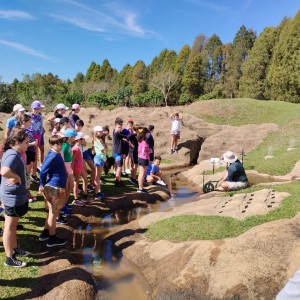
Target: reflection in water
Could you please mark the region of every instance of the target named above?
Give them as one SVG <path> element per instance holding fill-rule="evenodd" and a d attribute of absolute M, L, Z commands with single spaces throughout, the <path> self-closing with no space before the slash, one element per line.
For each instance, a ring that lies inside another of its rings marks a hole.
<path fill-rule="evenodd" d="M 73 239 L 73 243 L 74 255 L 78 258 L 78 263 L 83 265 L 94 277 L 100 294 L 99 298 L 104 297 L 111 300 L 116 299 L 129 300 L 133 299 L 140 300 L 149 299 L 149 289 L 143 278 L 137 269 L 124 259 L 122 259 L 122 252 L 114 243 L 112 239 L 113 232 L 117 232 L 118 225 L 126 224 L 152 212 L 163 211 L 169 211 L 172 207 L 195 201 L 197 193 L 190 190 L 186 187 L 186 182 L 179 181 L 175 173 L 170 175 L 168 181 L 168 186 L 172 197 L 167 202 L 160 202 L 126 210 L 121 210 L 107 215 L 99 220 L 99 224 L 88 224 L 79 226 L 74 232 Z"/>

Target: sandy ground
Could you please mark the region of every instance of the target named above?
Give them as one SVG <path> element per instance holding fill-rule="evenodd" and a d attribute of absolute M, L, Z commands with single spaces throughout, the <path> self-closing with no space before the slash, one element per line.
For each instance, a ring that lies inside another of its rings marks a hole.
<path fill-rule="evenodd" d="M 184 242 L 160 241 L 154 242 L 146 239 L 142 233 L 137 232 L 128 237 L 121 237 L 117 243 L 131 244 L 123 252 L 126 258 L 138 267 L 152 289 L 152 299 L 265 299 L 273 299 L 280 289 L 299 267 L 300 251 L 300 213 L 294 219 L 271 222 L 253 228 L 236 238 L 212 241 L 196 241 Z M 82 109 L 80 116 L 86 124 L 84 131 L 89 134 L 94 125 L 109 125 L 112 131 L 115 118 L 120 117 L 126 121 L 130 115 L 138 123 L 145 125 L 155 124 L 155 153 L 170 161 L 164 164 L 164 168 L 187 166 L 192 162 L 197 164 L 183 175 L 189 184 L 200 190 L 203 179 L 199 174 L 213 166 L 204 162 L 211 157 L 218 157 L 228 149 L 238 153 L 243 149 L 246 152 L 256 147 L 271 132 L 277 130 L 277 124 L 247 125 L 234 128 L 236 134 L 231 134 L 233 127 L 210 124 L 195 117 L 198 111 L 205 109 L 207 113 L 214 113 L 212 107 L 200 102 L 192 104 L 189 108 L 194 114 L 184 114 L 184 124 L 181 128 L 181 136 L 178 153 L 170 154 L 170 132 L 171 124 L 169 116 L 174 110 L 182 112 L 187 107 L 133 108 L 118 108 L 112 111 L 101 111 L 94 108 Z M 154 221 L 175 215 L 184 214 L 215 215 L 230 216 L 240 220 L 252 215 L 265 214 L 278 206 L 287 193 L 275 193 L 270 185 L 276 182 L 284 182 L 299 178 L 300 162 L 289 175 L 271 179 L 268 174 L 256 174 L 267 186 L 252 194 L 242 194 L 227 198 L 216 192 L 200 197 L 198 201 L 188 204 L 165 213 L 155 213 L 142 218 L 137 226 L 141 229 Z M 36 289 L 21 299 L 95 299 L 96 295 L 95 285 L 91 276 L 74 263 L 70 250 L 66 250 L 36 254 L 44 259 L 40 281 Z M 74 243 L 79 245 L 75 229 L 81 224 L 95 222 L 107 208 L 100 205 L 76 209 L 69 225 L 59 227 L 60 233 Z M 157 200 L 168 200 L 169 194 L 162 190 L 153 189 L 149 197 L 134 194 L 108 199 L 111 210 L 117 210 Z M 0 118 L 5 121 L 9 115 L 0 113 Z M 216 173 L 215 178 L 221 175 Z"/>

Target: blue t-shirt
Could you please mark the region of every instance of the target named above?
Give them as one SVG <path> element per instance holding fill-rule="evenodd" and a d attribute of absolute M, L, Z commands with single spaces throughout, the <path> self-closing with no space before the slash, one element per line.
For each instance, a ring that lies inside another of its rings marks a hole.
<path fill-rule="evenodd" d="M 152 164 L 148 166 L 146 174 L 147 176 L 151 174 L 149 173 L 153 173 L 154 175 L 160 170 L 159 166 L 156 166 L 153 162 Z"/>
<path fill-rule="evenodd" d="M 17 122 L 17 118 L 15 116 L 11 116 L 11 117 L 7 119 L 6 124 L 6 128 L 9 128 L 11 130 L 16 126 Z"/>
<path fill-rule="evenodd" d="M 53 187 L 61 188 L 65 188 L 66 186 L 67 177 L 65 165 L 61 153 L 58 153 L 51 150 L 50 149 L 42 165 L 42 167 L 40 173 L 40 186 L 45 186 L 46 184 Z"/>
<path fill-rule="evenodd" d="M 236 162 L 230 164 L 228 168 L 228 174 L 226 179 L 225 180 L 225 181 L 232 182 L 247 182 L 248 180 L 243 166 L 239 160 L 234 161 Z"/>
<path fill-rule="evenodd" d="M 28 192 L 26 188 L 26 171 L 24 162 L 19 152 L 14 149 L 9 149 L 4 152 L 2 159 L 1 166 L 4 167 L 8 167 L 11 171 L 19 176 L 21 180 L 21 185 L 20 183 L 14 184 L 10 186 L 5 185 L 5 181 L 9 179 L 2 175 L 1 184 L 1 200 L 6 206 L 13 207 L 22 205 L 28 201 Z"/>

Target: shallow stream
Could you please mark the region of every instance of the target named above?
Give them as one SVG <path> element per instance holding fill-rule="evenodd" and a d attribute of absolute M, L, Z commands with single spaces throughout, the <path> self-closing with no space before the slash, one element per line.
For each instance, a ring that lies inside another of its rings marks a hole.
<path fill-rule="evenodd" d="M 114 245 L 116 241 L 125 236 L 141 231 L 141 229 L 137 229 L 136 220 L 149 213 L 167 211 L 173 207 L 182 205 L 196 200 L 198 193 L 190 190 L 185 181 L 179 180 L 174 170 L 168 172 L 164 171 L 164 179 L 168 184 L 171 194 L 171 198 L 165 202 L 160 202 L 142 207 L 138 207 L 128 210 L 124 210 L 110 213 L 99 219 L 99 224 L 87 224 L 84 229 L 81 225 L 75 232 L 73 242 L 74 253 L 78 263 L 82 265 L 86 270 L 92 274 L 98 289 L 98 299 L 106 299 L 113 300 L 118 299 L 127 300 L 131 299 L 140 300 L 149 299 L 151 293 L 150 289 L 139 270 L 122 256 L 122 247 Z M 132 223 L 134 229 L 122 229 L 122 225 Z"/>

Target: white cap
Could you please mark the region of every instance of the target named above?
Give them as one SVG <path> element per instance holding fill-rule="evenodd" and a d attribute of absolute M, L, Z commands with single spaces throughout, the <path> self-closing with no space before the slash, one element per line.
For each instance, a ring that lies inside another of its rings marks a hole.
<path fill-rule="evenodd" d="M 55 118 L 54 120 L 54 124 L 60 123 L 61 118 L 60 120 L 60 118 Z"/>
<path fill-rule="evenodd" d="M 94 132 L 103 131 L 103 127 L 101 126 L 95 126 L 94 128 Z"/>
<path fill-rule="evenodd" d="M 27 110 L 20 104 L 16 104 L 13 108 L 13 112 L 19 112 Z"/>
<path fill-rule="evenodd" d="M 67 110 L 70 108 L 66 106 L 62 103 L 60 103 L 56 105 L 56 109 L 62 109 Z"/>

